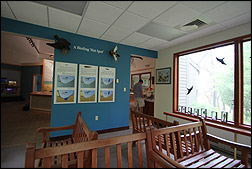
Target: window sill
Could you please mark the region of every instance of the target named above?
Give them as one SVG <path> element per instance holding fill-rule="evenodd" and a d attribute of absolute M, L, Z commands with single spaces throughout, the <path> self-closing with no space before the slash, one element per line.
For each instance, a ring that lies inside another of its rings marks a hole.
<path fill-rule="evenodd" d="M 251 136 L 251 126 L 241 125 L 237 127 L 234 126 L 234 123 L 228 122 L 222 122 L 210 119 L 211 118 L 205 118 L 206 124 L 209 126 L 214 127 L 228 131 L 235 133 L 244 135 L 249 136 Z M 168 115 L 187 120 L 195 122 L 199 120 L 202 117 L 196 116 L 194 116 L 179 112 L 170 113 L 166 112 L 163 113 L 166 115 Z"/>

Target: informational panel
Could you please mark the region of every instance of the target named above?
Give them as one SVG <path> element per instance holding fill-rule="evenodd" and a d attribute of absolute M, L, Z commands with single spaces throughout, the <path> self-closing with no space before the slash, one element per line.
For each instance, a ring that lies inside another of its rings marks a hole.
<path fill-rule="evenodd" d="M 79 67 L 79 79 L 78 98 L 78 103 L 93 103 L 97 102 L 97 90 L 98 72 L 98 66 L 96 66 L 80 64 Z"/>
<path fill-rule="evenodd" d="M 54 93 L 54 104 L 61 104 L 76 103 L 76 99 L 77 77 L 77 64 L 72 63 L 60 62 L 55 62 L 55 68 Z"/>
<path fill-rule="evenodd" d="M 115 73 L 116 69 L 115 68 L 107 67 L 99 67 L 99 102 L 114 102 L 115 98 Z"/>
<path fill-rule="evenodd" d="M 43 72 L 42 83 L 43 83 L 42 87 L 42 91 L 45 92 L 52 92 L 53 75 L 53 69 L 54 61 L 52 60 L 44 59 L 43 62 Z"/>

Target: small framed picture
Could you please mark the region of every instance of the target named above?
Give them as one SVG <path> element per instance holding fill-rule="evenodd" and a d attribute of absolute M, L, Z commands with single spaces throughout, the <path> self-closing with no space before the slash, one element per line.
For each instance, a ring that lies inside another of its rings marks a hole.
<path fill-rule="evenodd" d="M 221 121 L 223 122 L 227 122 L 228 116 L 228 112 L 222 111 L 221 114 Z"/>
<path fill-rule="evenodd" d="M 216 111 L 212 111 L 211 114 L 212 121 L 213 120 L 217 120 L 217 112 Z"/>
<path fill-rule="evenodd" d="M 201 108 L 201 117 L 203 118 L 207 118 L 207 109 L 203 108 Z"/>
<path fill-rule="evenodd" d="M 156 69 L 156 84 L 171 84 L 171 67 L 166 68 Z"/>
<path fill-rule="evenodd" d="M 178 106 L 178 112 L 181 112 L 181 106 Z"/>
<path fill-rule="evenodd" d="M 199 109 L 195 108 L 194 107 L 194 111 L 193 115 L 195 116 L 199 116 Z"/>
<path fill-rule="evenodd" d="M 181 106 L 181 111 L 182 113 L 186 113 L 186 107 L 185 106 Z"/>
<path fill-rule="evenodd" d="M 188 107 L 188 114 L 191 115 L 192 113 L 192 108 L 190 107 Z"/>

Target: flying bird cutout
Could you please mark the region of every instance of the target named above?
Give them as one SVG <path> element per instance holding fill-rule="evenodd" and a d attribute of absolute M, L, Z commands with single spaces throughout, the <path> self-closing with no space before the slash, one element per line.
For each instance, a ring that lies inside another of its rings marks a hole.
<path fill-rule="evenodd" d="M 224 58 L 220 59 L 216 57 L 217 61 L 218 61 L 223 64 L 226 65 L 225 61 L 224 63 Z"/>
<path fill-rule="evenodd" d="M 57 49 L 61 49 L 62 50 L 62 54 L 66 54 L 68 49 L 69 50 L 70 50 L 69 45 L 70 47 L 71 43 L 67 41 L 67 40 L 63 38 L 59 38 L 58 35 L 54 35 L 54 38 L 58 41 L 54 43 L 45 43 L 48 45 Z"/>
<path fill-rule="evenodd" d="M 117 62 L 117 57 L 120 57 L 119 53 L 118 55 L 117 52 L 118 47 L 116 45 L 114 49 L 114 50 L 109 51 L 109 54 L 113 57 L 114 57 L 115 62 Z"/>
<path fill-rule="evenodd" d="M 192 91 L 193 87 L 192 85 L 192 87 L 188 89 L 188 87 L 187 90 L 188 90 L 187 95 Z"/>

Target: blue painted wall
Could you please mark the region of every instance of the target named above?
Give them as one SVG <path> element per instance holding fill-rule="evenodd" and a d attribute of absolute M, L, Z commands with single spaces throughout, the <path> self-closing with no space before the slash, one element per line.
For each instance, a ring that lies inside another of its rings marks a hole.
<path fill-rule="evenodd" d="M 78 111 L 82 111 L 82 116 L 91 130 L 101 130 L 129 126 L 129 100 L 130 78 L 130 54 L 134 54 L 148 57 L 157 58 L 157 52 L 155 51 L 138 48 L 97 39 L 66 32 L 54 29 L 44 27 L 22 22 L 16 21 L 1 17 L 1 31 L 13 32 L 47 39 L 56 40 L 52 37 L 56 34 L 68 40 L 71 44 L 70 49 L 66 55 L 62 55 L 60 50 L 55 49 L 54 61 L 93 65 L 116 68 L 116 78 L 119 79 L 119 83 L 115 87 L 115 102 L 111 103 L 105 103 L 75 104 L 52 104 L 51 121 L 51 127 L 70 125 L 74 123 Z M 114 48 L 117 44 L 120 57 L 116 64 L 112 57 L 107 53 Z M 81 50 L 77 50 L 73 48 L 75 46 L 104 50 L 103 54 L 88 52 Z M 52 132 L 51 137 L 71 134 L 71 130 L 67 131 Z M 95 122 L 95 116 L 99 115 L 99 120 Z M 127 88 L 125 93 L 122 88 Z M 54 92 L 52 96 L 54 98 Z M 77 94 L 75 98 L 78 98 Z"/>

